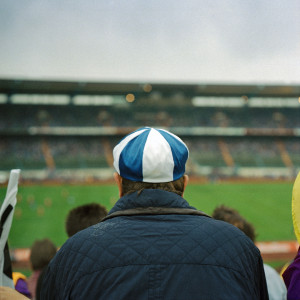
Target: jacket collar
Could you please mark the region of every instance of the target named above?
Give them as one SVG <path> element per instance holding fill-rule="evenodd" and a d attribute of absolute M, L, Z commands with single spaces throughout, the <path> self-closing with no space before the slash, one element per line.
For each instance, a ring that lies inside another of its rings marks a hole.
<path fill-rule="evenodd" d="M 141 193 L 135 192 L 125 196 L 121 197 L 110 211 L 109 214 L 122 210 L 135 208 L 140 207 L 159 207 L 180 208 L 186 208 L 195 209 L 194 207 L 190 206 L 188 202 L 183 198 L 175 193 L 157 189 L 144 189 Z"/>

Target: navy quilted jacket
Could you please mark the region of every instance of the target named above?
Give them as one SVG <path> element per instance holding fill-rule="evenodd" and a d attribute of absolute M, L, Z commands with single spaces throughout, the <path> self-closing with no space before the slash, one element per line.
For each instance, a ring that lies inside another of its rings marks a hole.
<path fill-rule="evenodd" d="M 208 217 L 188 214 L 170 214 L 156 215 L 142 215 L 118 216 L 107 220 L 82 231 L 70 238 L 62 247 L 49 265 L 43 284 L 41 298 L 46 299 L 200 299 L 224 300 L 229 299 L 268 299 L 262 260 L 259 251 L 247 236 L 238 229 L 231 225 Z M 160 190 L 144 190 L 140 195 L 136 193 L 121 197 L 109 214 L 138 207 L 156 207 L 194 209 L 183 198 L 173 193 Z"/>

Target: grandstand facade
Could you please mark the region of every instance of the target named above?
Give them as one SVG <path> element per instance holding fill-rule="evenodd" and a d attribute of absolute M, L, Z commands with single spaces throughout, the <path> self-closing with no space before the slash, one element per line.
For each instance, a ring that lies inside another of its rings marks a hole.
<path fill-rule="evenodd" d="M 137 128 L 145 126 L 164 128 L 180 136 L 186 143 L 191 151 L 187 171 L 190 176 L 207 178 L 213 180 L 220 178 L 259 178 L 263 177 L 293 179 L 300 169 L 300 86 L 210 85 L 157 84 L 145 83 L 115 83 L 69 82 L 16 80 L 0 80 L 0 182 L 6 180 L 10 169 L 20 168 L 24 179 L 39 180 L 59 179 L 64 180 L 89 180 L 110 179 L 113 173 L 112 162 L 112 150 L 116 143 L 126 134 Z"/>

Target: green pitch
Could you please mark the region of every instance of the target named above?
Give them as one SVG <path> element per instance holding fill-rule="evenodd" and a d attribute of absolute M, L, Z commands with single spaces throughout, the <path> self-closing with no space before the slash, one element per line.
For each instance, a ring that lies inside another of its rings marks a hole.
<path fill-rule="evenodd" d="M 118 191 L 116 185 L 56 185 L 52 186 L 44 185 L 34 185 L 30 186 L 19 186 L 18 199 L 9 239 L 10 248 L 30 247 L 34 240 L 49 237 L 57 246 L 61 246 L 67 238 L 65 231 L 65 218 L 69 210 L 81 204 L 96 202 L 104 204 L 109 210 L 118 199 Z M 190 204 L 198 209 L 210 214 L 217 205 L 223 204 L 235 208 L 256 227 L 257 241 L 288 240 L 295 240 L 292 223 L 291 210 L 292 183 L 230 184 L 188 184 L 184 197 Z M 2 204 L 6 191 L 6 187 L 0 187 L 0 199 Z"/>

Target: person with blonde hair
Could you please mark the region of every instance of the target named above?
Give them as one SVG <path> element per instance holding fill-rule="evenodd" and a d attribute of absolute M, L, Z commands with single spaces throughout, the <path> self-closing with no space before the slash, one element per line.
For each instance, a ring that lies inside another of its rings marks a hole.
<path fill-rule="evenodd" d="M 295 257 L 288 267 L 286 267 L 282 274 L 285 284 L 287 288 L 287 300 L 295 300 L 300 299 L 300 246 Z M 292 197 L 292 217 L 294 230 L 298 243 L 300 243 L 300 171 L 294 183 Z"/>

